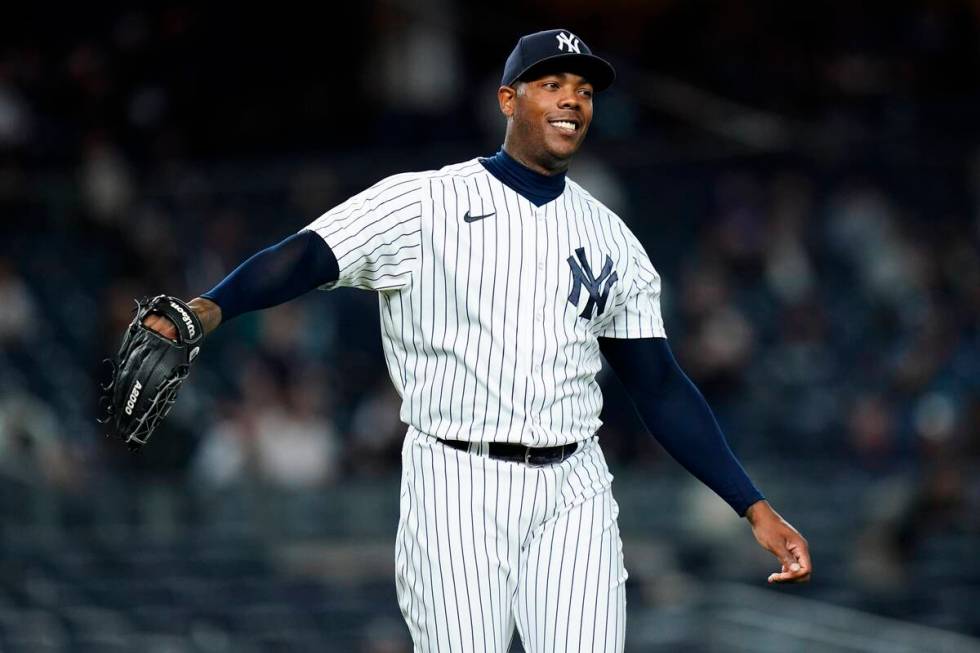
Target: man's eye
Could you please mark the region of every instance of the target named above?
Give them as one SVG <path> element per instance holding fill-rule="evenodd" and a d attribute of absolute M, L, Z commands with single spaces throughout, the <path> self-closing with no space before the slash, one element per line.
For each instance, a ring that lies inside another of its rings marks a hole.
<path fill-rule="evenodd" d="M 593 91 L 588 89 L 581 89 L 580 92 L 581 93 L 585 96 L 590 98 L 593 97 Z"/>
<path fill-rule="evenodd" d="M 553 89 L 557 89 L 559 85 L 555 82 L 545 82 L 544 85 L 546 88 Z"/>

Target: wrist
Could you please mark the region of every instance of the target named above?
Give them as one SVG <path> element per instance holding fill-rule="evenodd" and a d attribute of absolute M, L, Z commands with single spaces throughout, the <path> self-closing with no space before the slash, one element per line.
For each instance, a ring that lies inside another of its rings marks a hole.
<path fill-rule="evenodd" d="M 204 328 L 205 334 L 210 333 L 221 323 L 222 313 L 220 306 L 211 300 L 203 297 L 198 297 L 187 303 L 195 313 L 200 320 Z"/>
<path fill-rule="evenodd" d="M 770 505 L 765 499 L 760 499 L 748 507 L 745 512 L 745 517 L 753 526 L 765 519 L 776 516 L 775 512 Z"/>

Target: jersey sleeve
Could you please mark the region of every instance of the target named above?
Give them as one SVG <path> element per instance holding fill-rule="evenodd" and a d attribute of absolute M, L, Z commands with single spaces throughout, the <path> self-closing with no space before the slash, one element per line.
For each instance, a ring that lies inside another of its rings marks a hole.
<path fill-rule="evenodd" d="M 657 337 L 666 338 L 660 303 L 661 289 L 661 279 L 639 240 L 624 227 L 628 243 L 628 249 L 633 269 L 632 282 L 627 294 L 627 298 L 600 332 L 597 337 L 631 339 Z"/>
<path fill-rule="evenodd" d="M 385 179 L 330 210 L 305 227 L 316 233 L 327 243 L 337 260 L 339 271 L 338 280 L 319 287 L 324 290 L 340 287 L 352 287 L 378 291 L 399 289 L 408 285 L 419 260 L 420 239 L 425 177 L 415 174 L 400 174 Z"/>

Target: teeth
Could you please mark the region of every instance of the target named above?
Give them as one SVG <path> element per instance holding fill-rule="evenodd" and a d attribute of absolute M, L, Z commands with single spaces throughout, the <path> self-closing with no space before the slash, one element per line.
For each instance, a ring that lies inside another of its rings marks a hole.
<path fill-rule="evenodd" d="M 568 121 L 553 121 L 551 124 L 563 129 L 571 131 L 576 131 L 576 124 Z"/>

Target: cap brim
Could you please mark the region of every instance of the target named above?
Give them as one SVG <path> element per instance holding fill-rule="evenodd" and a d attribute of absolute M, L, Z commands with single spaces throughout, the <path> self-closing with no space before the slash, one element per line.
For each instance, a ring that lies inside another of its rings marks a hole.
<path fill-rule="evenodd" d="M 592 84 L 595 91 L 599 92 L 608 88 L 615 81 L 616 74 L 613 66 L 603 59 L 594 55 L 578 53 L 565 53 L 541 59 L 523 70 L 509 81 L 509 85 L 519 80 L 526 81 L 546 74 L 560 72 L 569 72 L 579 74 Z"/>

